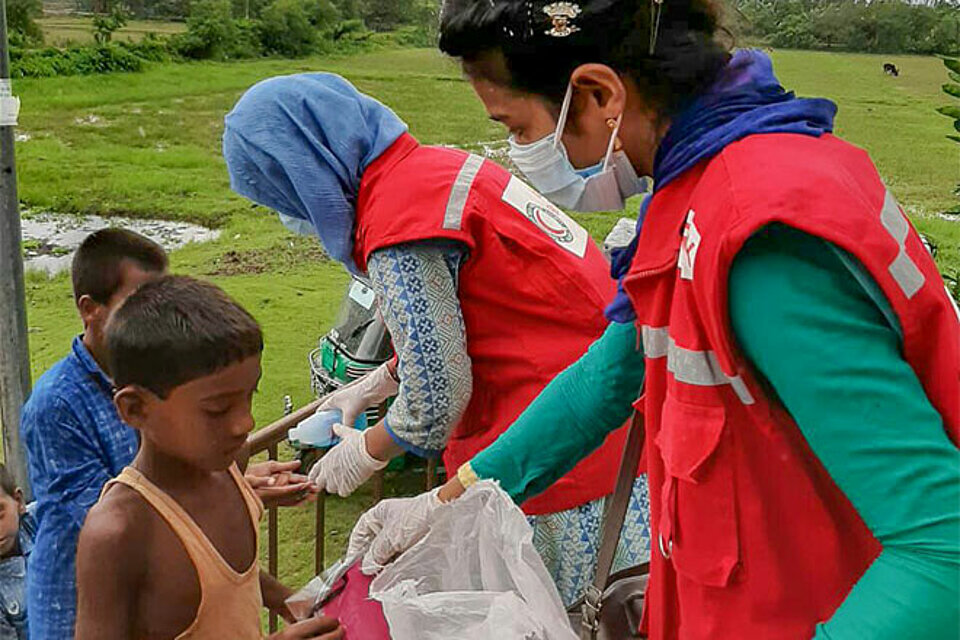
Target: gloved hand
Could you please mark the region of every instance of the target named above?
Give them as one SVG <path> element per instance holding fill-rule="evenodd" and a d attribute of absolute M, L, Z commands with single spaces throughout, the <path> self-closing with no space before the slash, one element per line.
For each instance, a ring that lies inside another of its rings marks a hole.
<path fill-rule="evenodd" d="M 375 458 L 368 452 L 365 439 L 366 432 L 335 424 L 332 431 L 342 440 L 326 453 L 312 468 L 308 477 L 310 482 L 322 490 L 337 494 L 342 497 L 347 497 L 366 481 L 377 471 L 386 467 L 390 460 L 382 461 Z"/>
<path fill-rule="evenodd" d="M 351 534 L 348 545 L 347 557 L 352 557 L 364 552 L 361 568 L 362 574 L 371 575 L 379 572 L 384 566 L 398 555 L 410 548 L 426 535 L 437 510 L 443 505 L 438 496 L 439 488 L 412 498 L 402 498 L 382 500 L 361 516 Z"/>
<path fill-rule="evenodd" d="M 343 425 L 353 428 L 360 414 L 370 407 L 381 403 L 397 394 L 400 385 L 389 368 L 387 362 L 366 375 L 330 394 L 318 408 L 317 412 L 333 409 L 340 409 L 343 415 Z"/>

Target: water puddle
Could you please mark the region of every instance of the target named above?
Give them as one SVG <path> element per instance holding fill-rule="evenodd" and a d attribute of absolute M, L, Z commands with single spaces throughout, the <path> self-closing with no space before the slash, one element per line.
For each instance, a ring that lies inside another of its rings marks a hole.
<path fill-rule="evenodd" d="M 220 231 L 185 222 L 115 217 L 87 216 L 67 214 L 25 212 L 22 221 L 24 260 L 26 270 L 42 271 L 52 275 L 69 269 L 73 254 L 85 237 L 94 231 L 110 227 L 124 228 L 152 239 L 169 252 L 192 242 L 207 242 L 219 237 Z"/>

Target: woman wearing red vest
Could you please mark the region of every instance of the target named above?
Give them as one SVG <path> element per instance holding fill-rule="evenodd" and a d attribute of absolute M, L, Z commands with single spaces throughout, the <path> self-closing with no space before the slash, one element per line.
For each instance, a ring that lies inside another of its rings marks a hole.
<path fill-rule="evenodd" d="M 269 79 L 248 90 L 225 120 L 224 150 L 234 190 L 281 213 L 288 227 L 318 235 L 328 253 L 354 272 L 368 274 L 399 357 L 357 383 L 332 394 L 321 408 L 340 408 L 348 426 L 359 412 L 391 395 L 397 395 L 383 422 L 363 432 L 339 425 L 335 428 L 342 440 L 315 466 L 310 478 L 329 491 L 347 496 L 394 456 L 407 451 L 426 456 L 443 455 L 450 474 L 493 441 L 558 373 L 579 357 L 606 329 L 603 307 L 616 293 L 607 263 L 585 230 L 535 191 L 496 164 L 458 150 L 420 145 L 394 113 L 334 74 L 305 74 Z M 611 493 L 624 434 L 621 429 L 573 469 L 552 478 L 542 493 L 522 502 L 525 512 L 532 516 L 536 544 L 568 602 L 578 596 L 593 569 L 603 497 Z M 646 482 L 638 479 L 618 564 L 626 566 L 646 559 L 649 553 Z M 622 425 L 630 412 L 622 409 L 606 416 Z M 566 425 L 557 421 L 553 428 L 560 433 Z"/>
<path fill-rule="evenodd" d="M 656 541 L 642 630 L 652 638 L 891 638 L 957 638 L 960 629 L 960 315 L 920 238 L 864 152 L 831 135 L 835 106 L 828 101 L 798 99 L 780 87 L 767 56 L 755 51 L 730 52 L 717 37 L 718 12 L 710 0 L 590 0 L 582 3 L 535 0 L 446 0 L 441 23 L 441 49 L 458 58 L 489 114 L 510 129 L 513 158 L 535 186 L 561 204 L 580 206 L 563 179 L 604 158 L 589 188 L 605 192 L 617 190 L 616 150 L 641 174 L 654 176 L 655 193 L 644 205 L 638 239 L 620 259 L 619 314 L 633 317 L 642 340 L 636 349 L 608 348 L 603 339 L 548 387 L 498 441 L 472 458 L 440 492 L 441 500 L 453 499 L 477 478 L 495 478 L 514 496 L 573 465 L 603 431 L 576 418 L 600 407 L 594 385 L 581 383 L 594 371 L 619 371 L 642 350 L 645 391 L 637 406 L 645 417 L 652 531 Z M 429 525 L 425 498 L 379 504 L 381 531 L 361 520 L 355 539 L 375 538 L 372 551 L 396 553 L 412 543 Z M 551 439 L 544 436 L 561 411 L 576 425 Z M 521 462 L 505 471 L 498 461 L 505 455 Z"/>

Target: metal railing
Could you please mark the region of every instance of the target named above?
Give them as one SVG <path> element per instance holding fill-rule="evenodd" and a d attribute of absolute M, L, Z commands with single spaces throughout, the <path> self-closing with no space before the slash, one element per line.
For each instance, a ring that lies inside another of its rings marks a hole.
<path fill-rule="evenodd" d="M 279 445 L 287 436 L 288 431 L 316 411 L 323 399 L 321 398 L 294 411 L 250 435 L 248 439 L 249 455 L 252 457 L 266 451 L 269 460 L 277 460 Z M 315 574 L 319 574 L 324 568 L 325 508 L 326 494 L 321 491 L 315 503 L 315 534 L 314 567 Z M 279 556 L 278 543 L 278 508 L 274 506 L 267 509 L 268 515 L 268 531 L 267 558 L 268 572 L 273 576 L 277 577 Z M 428 459 L 426 467 L 426 488 L 430 491 L 436 484 L 436 460 Z M 378 472 L 372 480 L 374 501 L 378 502 L 383 496 L 383 472 Z M 271 632 L 276 631 L 278 624 L 277 615 L 271 612 L 269 618 L 269 627 Z M 386 409 L 381 408 L 381 418 Z"/>

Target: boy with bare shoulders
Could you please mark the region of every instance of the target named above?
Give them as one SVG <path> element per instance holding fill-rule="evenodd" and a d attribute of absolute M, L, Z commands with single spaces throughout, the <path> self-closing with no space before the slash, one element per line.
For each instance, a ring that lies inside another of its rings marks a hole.
<path fill-rule="evenodd" d="M 167 276 L 141 286 L 115 313 L 106 330 L 110 368 L 116 388 L 115 403 L 123 420 L 140 432 L 141 444 L 135 461 L 107 486 L 99 503 L 90 511 L 81 533 L 77 554 L 78 608 L 76 632 L 77 640 L 139 639 L 260 640 L 260 607 L 265 606 L 290 620 L 284 601 L 292 592 L 259 569 L 257 558 L 261 503 L 233 463 L 253 425 L 251 402 L 260 377 L 261 330 L 253 318 L 215 286 L 184 277 Z M 335 619 L 317 618 L 291 625 L 269 638 L 276 640 L 338 640 L 344 633 Z"/>

